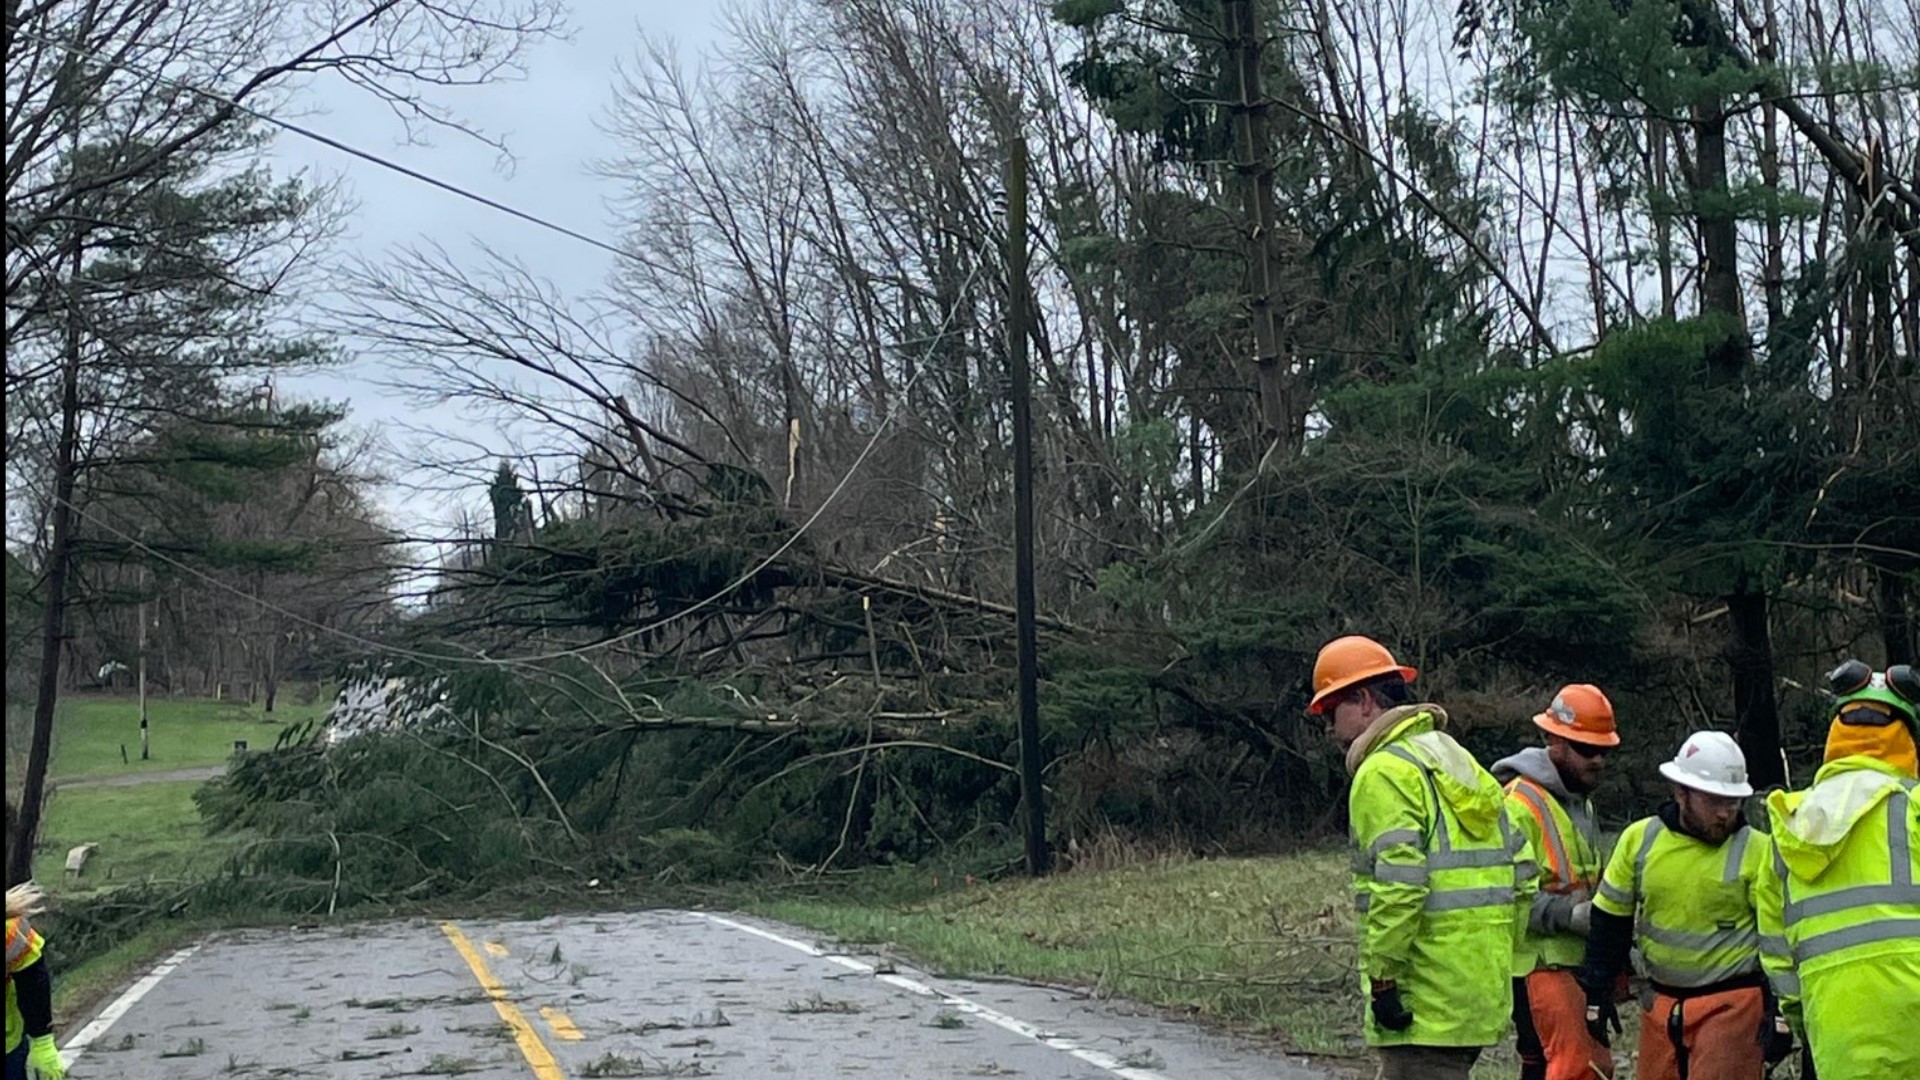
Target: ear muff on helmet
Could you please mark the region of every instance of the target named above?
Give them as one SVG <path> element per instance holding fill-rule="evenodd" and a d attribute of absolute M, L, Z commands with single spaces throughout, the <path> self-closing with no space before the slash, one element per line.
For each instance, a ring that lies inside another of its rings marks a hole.
<path fill-rule="evenodd" d="M 1885 674 L 1886 683 L 1901 699 L 1920 708 L 1920 671 L 1907 664 L 1889 666 Z"/>
<path fill-rule="evenodd" d="M 1893 665 L 1883 673 L 1876 673 L 1866 662 L 1850 658 L 1827 674 L 1828 690 L 1835 700 L 1834 720 L 1849 727 L 1877 727 L 1898 721 L 1920 735 L 1920 676 L 1910 664 Z"/>
<path fill-rule="evenodd" d="M 1873 674 L 1872 668 L 1866 662 L 1856 659 L 1848 659 L 1827 674 L 1828 689 L 1837 696 L 1855 693 L 1869 685 Z"/>

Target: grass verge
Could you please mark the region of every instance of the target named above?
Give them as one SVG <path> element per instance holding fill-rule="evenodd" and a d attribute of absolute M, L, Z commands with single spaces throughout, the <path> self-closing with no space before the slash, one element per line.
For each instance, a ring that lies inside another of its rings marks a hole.
<path fill-rule="evenodd" d="M 40 850 L 35 854 L 35 879 L 54 896 L 79 897 L 131 883 L 150 880 L 180 880 L 213 872 L 242 840 L 235 836 L 207 837 L 193 799 L 199 781 L 165 781 L 122 787 L 88 787 L 54 791 L 47 803 Z M 101 845 L 79 879 L 64 874 L 65 855 L 72 846 L 89 842 Z"/>
<path fill-rule="evenodd" d="M 1321 1067 L 1340 1076 L 1372 1076 L 1360 1026 L 1363 1008 L 1356 973 L 1356 929 L 1344 852 L 1313 851 L 1265 858 L 1154 861 L 1110 870 L 1068 872 L 1038 881 L 1022 879 L 933 890 L 925 877 L 903 890 L 899 871 L 833 893 L 802 898 L 764 896 L 745 905 L 759 914 L 819 930 L 843 941 L 902 954 L 937 975 L 1006 977 L 1079 987 L 1155 1006 L 1217 1028 L 1276 1040 L 1293 1053 L 1317 1056 Z M 1473 1080 L 1510 1080 L 1519 1070 L 1511 1035 L 1481 1056 Z M 1639 1009 L 1621 1006 L 1626 1031 L 1615 1039 L 1616 1080 L 1634 1080 Z M 1794 1080 L 1798 1070 L 1791 1062 L 1774 1071 L 1774 1080 Z"/>
<path fill-rule="evenodd" d="M 822 930 L 847 941 L 895 947 L 937 972 L 958 975 L 996 975 L 1086 987 L 1164 1008 L 1219 1027 L 1278 1039 L 1296 1052 L 1345 1058 L 1361 1054 L 1352 912 L 1344 856 L 1334 852 L 1308 852 L 1285 857 L 1162 862 L 1100 872 L 1073 872 L 1038 882 L 1023 880 L 945 890 L 925 900 L 875 905 L 853 898 L 770 899 L 755 905 L 762 914 Z"/>

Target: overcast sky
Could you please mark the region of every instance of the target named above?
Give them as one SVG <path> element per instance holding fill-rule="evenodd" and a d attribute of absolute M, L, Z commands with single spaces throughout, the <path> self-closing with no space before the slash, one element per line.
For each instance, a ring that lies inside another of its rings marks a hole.
<path fill-rule="evenodd" d="M 401 124 L 384 106 L 342 84 L 316 84 L 301 105 L 315 111 L 299 120 L 308 128 L 582 233 L 613 240 L 605 203 L 613 191 L 590 173 L 590 163 L 609 149 L 596 124 L 609 102 L 617 62 L 632 60 L 642 35 L 672 38 L 688 68 L 715 40 L 724 5 L 706 0 L 570 0 L 570 40 L 540 43 L 528 58 L 526 79 L 468 91 L 445 100 L 476 126 L 505 141 L 514 158 L 508 170 L 492 148 L 456 134 L 435 134 L 432 146 L 405 145 Z M 579 297 L 602 287 L 612 255 L 289 133 L 280 134 L 271 157 L 277 173 L 304 170 L 318 179 L 340 178 L 357 207 L 339 244 L 340 253 L 376 258 L 398 245 L 432 240 L 457 259 L 478 261 L 475 239 L 525 263 L 535 274 L 551 279 L 566 296 Z M 388 431 L 395 449 L 404 449 L 407 439 L 392 432 L 400 421 L 447 428 L 453 417 L 415 417 L 403 401 L 374 383 L 378 373 L 352 366 L 284 382 L 284 392 L 349 402 L 354 426 Z M 399 527 L 420 531 L 449 519 L 451 504 L 395 490 L 385 500 Z"/>

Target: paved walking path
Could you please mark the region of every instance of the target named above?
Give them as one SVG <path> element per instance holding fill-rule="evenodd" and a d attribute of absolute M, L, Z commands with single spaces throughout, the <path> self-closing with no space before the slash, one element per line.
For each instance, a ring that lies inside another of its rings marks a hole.
<path fill-rule="evenodd" d="M 130 773 L 52 781 L 53 786 L 66 790 L 103 787 L 125 787 L 167 782 L 204 782 L 225 775 L 226 765 L 212 765 L 150 772 Z"/>

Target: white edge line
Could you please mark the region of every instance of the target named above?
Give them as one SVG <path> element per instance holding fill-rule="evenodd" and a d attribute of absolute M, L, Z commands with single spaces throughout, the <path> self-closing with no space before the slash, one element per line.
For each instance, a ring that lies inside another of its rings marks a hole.
<path fill-rule="evenodd" d="M 59 1054 L 64 1068 L 70 1068 L 86 1048 L 102 1036 L 136 1004 L 187 959 L 199 950 L 203 943 L 196 943 L 174 953 L 137 981 L 71 1038 Z"/>
<path fill-rule="evenodd" d="M 761 938 L 817 958 L 825 959 L 857 972 L 876 975 L 879 981 L 919 996 L 933 998 L 957 1011 L 971 1015 L 1015 1034 L 1031 1039 L 1126 1080 L 1171 1080 L 1162 1073 L 1126 1065 L 1110 1054 L 1081 1046 L 1072 1040 L 1051 1034 L 1030 1023 L 919 981 L 890 973 L 878 973 L 874 966 L 852 958 L 833 954 L 807 943 L 760 927 L 704 912 L 694 912 L 709 922 Z"/>

